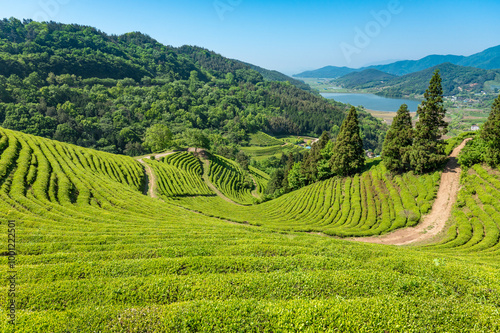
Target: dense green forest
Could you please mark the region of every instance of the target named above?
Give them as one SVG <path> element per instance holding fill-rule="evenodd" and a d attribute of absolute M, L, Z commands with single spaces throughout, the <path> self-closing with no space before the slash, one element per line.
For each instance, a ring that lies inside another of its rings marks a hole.
<path fill-rule="evenodd" d="M 294 79 L 277 71 L 273 70 L 268 70 L 258 66 L 248 63 L 244 63 L 254 70 L 258 72 L 262 75 L 265 80 L 283 82 L 287 81 L 301 89 L 308 91 L 315 92 L 309 85 L 300 80 Z"/>
<path fill-rule="evenodd" d="M 108 35 L 92 27 L 54 23 L 40 23 L 28 20 L 22 21 L 13 18 L 0 21 L 0 125 L 15 130 L 110 152 L 134 155 L 149 151 L 150 147 L 143 144 L 146 130 L 157 123 L 167 126 L 173 134 L 173 145 L 188 145 L 193 134 L 200 133 L 209 139 L 212 146 L 231 145 L 245 145 L 249 139 L 248 134 L 261 130 L 274 135 L 319 135 L 324 131 L 338 131 L 347 111 L 344 105 L 328 101 L 286 82 L 266 81 L 261 74 L 242 62 L 231 60 L 199 47 L 185 46 L 178 48 L 163 45 L 146 35 L 136 32 L 118 36 Z M 365 113 L 359 118 L 366 149 L 380 150 L 385 129 L 381 122 Z"/>

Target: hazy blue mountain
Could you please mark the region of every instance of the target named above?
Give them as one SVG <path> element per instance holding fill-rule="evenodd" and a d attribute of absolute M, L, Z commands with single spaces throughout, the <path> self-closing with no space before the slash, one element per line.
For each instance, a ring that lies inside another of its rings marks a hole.
<path fill-rule="evenodd" d="M 423 94 L 428 86 L 428 83 L 436 69 L 439 69 L 442 79 L 443 91 L 444 95 L 452 95 L 457 94 L 461 91 L 479 92 L 486 89 L 484 85 L 487 81 L 494 80 L 500 71 L 461 66 L 450 63 L 444 63 L 421 71 L 400 76 L 383 83 L 373 82 L 372 87 L 380 87 L 379 93 L 386 96 L 395 97 L 407 96 L 411 94 Z"/>
<path fill-rule="evenodd" d="M 457 64 L 466 57 L 461 56 L 449 55 L 431 55 L 418 60 L 409 60 L 399 61 L 391 64 L 375 66 L 368 67 L 375 69 L 391 74 L 399 76 L 411 73 L 422 71 L 422 70 L 436 66 L 440 64 L 447 63 Z"/>
<path fill-rule="evenodd" d="M 500 68 L 500 45 L 498 46 L 487 49 L 484 51 L 465 58 L 458 64 L 464 66 L 468 66 L 486 69 L 496 69 Z"/>
<path fill-rule="evenodd" d="M 317 70 L 307 71 L 299 74 L 293 75 L 293 77 L 308 78 L 337 78 L 343 76 L 352 72 L 358 71 L 361 69 L 356 69 L 345 67 L 327 66 Z"/>
<path fill-rule="evenodd" d="M 345 67 L 326 66 L 317 70 L 309 71 L 294 75 L 294 77 L 313 78 L 337 78 L 353 72 L 359 72 L 369 68 L 376 69 L 391 74 L 399 76 L 417 72 L 445 63 L 450 63 L 456 65 L 486 69 L 500 69 L 500 46 L 496 46 L 470 56 L 444 55 L 430 55 L 418 60 L 404 60 L 384 65 L 370 66 L 357 69 Z"/>
<path fill-rule="evenodd" d="M 375 61 L 368 63 L 366 63 L 363 67 L 363 68 L 367 68 L 373 66 L 385 65 L 393 63 L 404 60 L 406 59 L 391 59 L 389 60 Z"/>

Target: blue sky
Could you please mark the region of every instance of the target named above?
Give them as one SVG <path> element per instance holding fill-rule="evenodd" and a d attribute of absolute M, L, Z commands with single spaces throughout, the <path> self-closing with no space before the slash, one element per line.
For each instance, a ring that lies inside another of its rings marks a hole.
<path fill-rule="evenodd" d="M 3 17 L 28 18 L 94 26 L 109 34 L 120 34 L 132 31 L 142 31 L 164 44 L 179 46 L 186 44 L 201 46 L 217 52 L 227 57 L 234 58 L 289 74 L 330 65 L 356 67 L 388 60 L 418 59 L 431 54 L 446 54 L 469 55 L 500 44 L 500 25 L 498 21 L 500 0 L 469 1 L 457 0 L 432 1 L 428 0 L 342 1 L 310 0 L 268 1 L 260 0 L 145 0 L 141 1 L 119 0 L 0 0 L 0 6 Z"/>

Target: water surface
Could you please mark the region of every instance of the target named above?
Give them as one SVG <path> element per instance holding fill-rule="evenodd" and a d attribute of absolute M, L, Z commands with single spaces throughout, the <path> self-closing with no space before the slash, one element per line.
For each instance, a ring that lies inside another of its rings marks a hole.
<path fill-rule="evenodd" d="M 415 113 L 420 102 L 418 101 L 410 100 L 406 99 L 388 98 L 372 94 L 341 93 L 321 93 L 322 96 L 328 99 L 333 99 L 339 102 L 350 104 L 354 106 L 364 106 L 366 109 L 378 111 L 387 111 L 396 112 L 402 104 L 407 104 L 410 111 Z"/>

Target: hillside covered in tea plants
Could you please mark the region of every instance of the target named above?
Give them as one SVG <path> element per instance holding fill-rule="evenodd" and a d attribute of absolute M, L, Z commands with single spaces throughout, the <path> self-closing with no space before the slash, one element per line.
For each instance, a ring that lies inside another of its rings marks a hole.
<path fill-rule="evenodd" d="M 283 196 L 281 204 L 269 203 L 248 207 L 232 204 L 213 194 L 204 176 L 212 163 L 234 173 L 234 168 L 214 158 L 188 153 L 169 154 L 163 161 L 148 161 L 158 178 L 158 199 L 143 194 L 146 174 L 143 164 L 131 158 L 87 149 L 1 128 L 0 149 L 0 231 L 7 235 L 7 220 L 16 221 L 16 330 L 35 332 L 98 331 L 104 332 L 249 330 L 324 331 L 423 331 L 431 325 L 435 331 L 495 331 L 499 329 L 497 310 L 500 303 L 498 272 L 498 220 L 486 218 L 498 213 L 496 194 L 500 177 L 497 171 L 475 167 L 469 177 L 477 177 L 475 204 L 462 213 L 459 205 L 455 214 L 457 223 L 439 245 L 407 248 L 359 243 L 302 232 L 308 220 L 326 233 L 385 232 L 396 227 L 415 223 L 430 207 L 439 174 L 424 176 L 407 175 L 389 179 L 380 165 L 371 165 L 368 171 L 356 177 L 326 181 Z M 234 198 L 244 198 L 246 191 L 229 192 L 234 182 L 228 177 L 213 183 Z M 253 209 L 254 226 L 238 222 L 239 215 L 249 219 L 247 209 Z M 473 233 L 467 238 L 467 226 L 461 216 L 470 216 Z M 201 212 L 193 212 L 189 204 L 208 202 Z M 408 209 L 409 217 L 393 214 L 400 205 Z M 0 301 L 6 305 L 7 287 L 1 286 Z M 3 311 L 2 330 L 8 332 L 11 328 Z M 2 248 L 7 248 L 7 237 L 2 237 Z M 231 216 L 217 218 L 227 212 L 231 206 Z M 7 274 L 7 265 L 2 265 L 2 274 Z"/>

